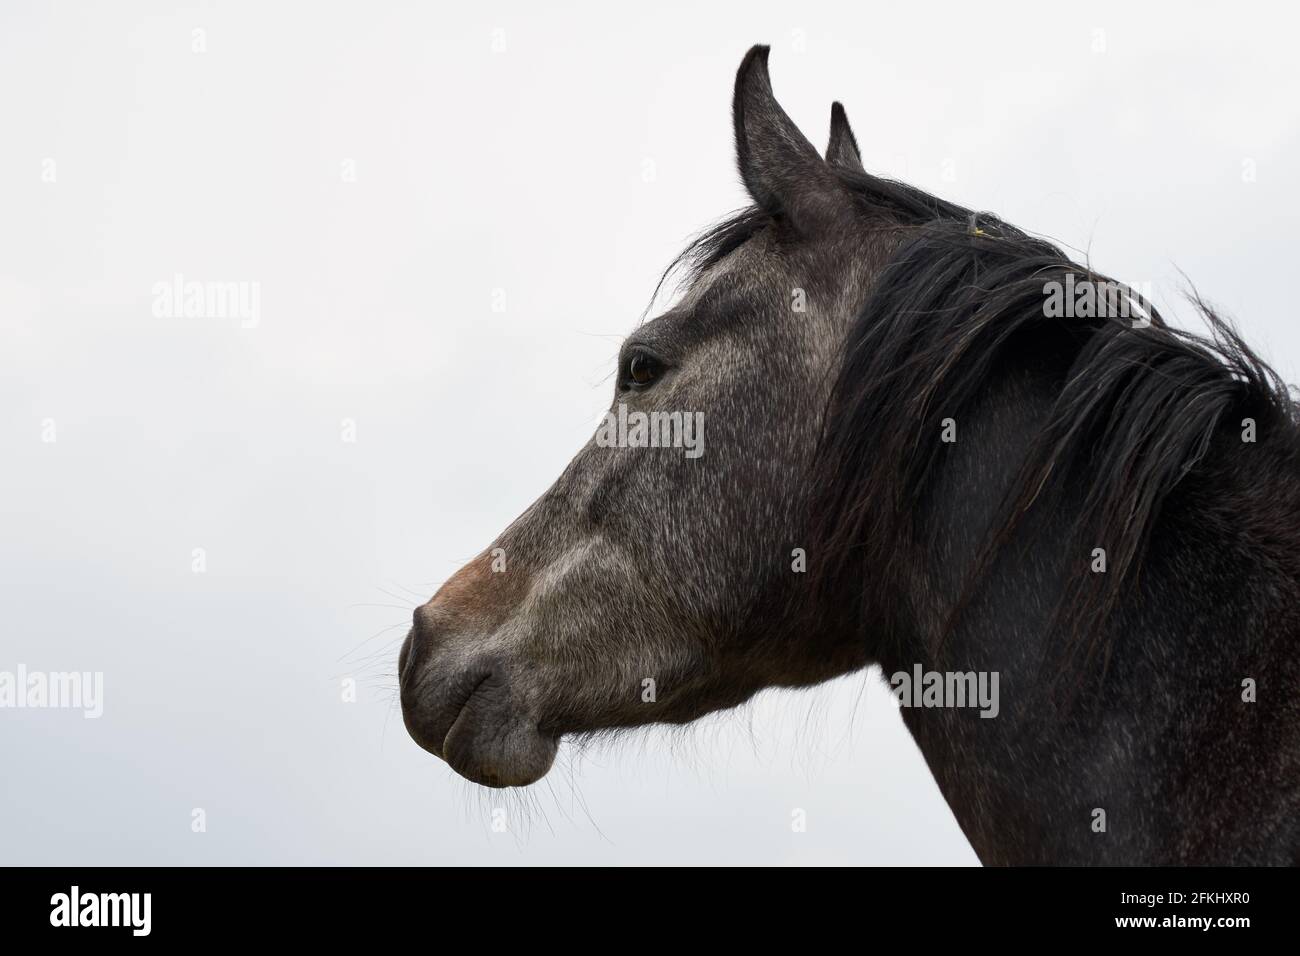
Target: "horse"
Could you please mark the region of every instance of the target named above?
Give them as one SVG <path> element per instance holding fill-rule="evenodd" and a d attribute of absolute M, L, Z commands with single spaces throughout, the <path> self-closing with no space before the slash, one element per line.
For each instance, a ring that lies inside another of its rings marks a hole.
<path fill-rule="evenodd" d="M 546 492 L 415 612 L 398 660 L 402 717 L 414 742 L 485 787 L 525 787 L 547 774 L 561 740 L 655 723 L 684 724 L 774 687 L 804 688 L 875 664 L 896 690 L 903 719 L 964 833 L 983 864 L 1294 864 L 1300 861 L 1300 436 L 1296 404 L 1278 375 L 1194 293 L 1207 332 L 1176 330 L 1141 296 L 1008 223 L 868 172 L 842 105 L 832 105 L 828 149 L 820 155 L 774 98 L 764 45 L 743 57 L 732 96 L 736 162 L 753 205 L 699 235 L 669 269 L 685 279 L 672 307 L 638 326 L 621 346 L 610 416 Z M 694 447 L 683 440 L 682 422 L 698 422 Z"/>

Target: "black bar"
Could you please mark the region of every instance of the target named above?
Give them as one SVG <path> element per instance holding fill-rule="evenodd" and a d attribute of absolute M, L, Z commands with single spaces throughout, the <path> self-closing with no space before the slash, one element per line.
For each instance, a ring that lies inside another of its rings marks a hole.
<path fill-rule="evenodd" d="M 795 933 L 823 933 L 834 924 L 884 942 L 929 941 L 937 938 L 1067 940 L 1099 938 L 1184 941 L 1196 936 L 1232 944 L 1259 930 L 1271 937 L 1294 926 L 1300 882 L 1294 869 L 923 869 L 803 871 L 737 871 L 721 874 L 682 869 L 540 872 L 534 869 L 180 868 L 35 868 L 0 870 L 0 920 L 7 942 L 26 940 L 56 944 L 73 933 L 79 943 L 164 941 L 208 944 L 276 939 L 377 944 L 413 934 L 427 947 L 446 945 L 462 930 L 477 940 L 537 942 L 539 937 L 604 939 L 611 948 L 693 936 L 687 926 L 699 924 L 709 935 L 762 936 L 783 925 Z M 60 895 L 71 904 L 74 885 L 83 913 L 119 914 L 119 926 L 53 926 L 72 906 L 58 912 Z M 143 933 L 143 894 L 129 903 L 117 895 L 102 907 L 100 894 L 149 893 L 147 936 Z"/>

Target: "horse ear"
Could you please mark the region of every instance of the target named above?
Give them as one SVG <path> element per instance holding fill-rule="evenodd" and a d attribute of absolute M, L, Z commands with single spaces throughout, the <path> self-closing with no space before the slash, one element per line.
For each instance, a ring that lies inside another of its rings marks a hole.
<path fill-rule="evenodd" d="M 832 104 L 831 115 L 830 136 L 826 154 L 826 161 L 830 166 L 861 173 L 865 173 L 858 144 L 851 128 L 844 107 L 837 101 Z"/>
<path fill-rule="evenodd" d="M 851 199 L 831 169 L 774 98 L 767 65 L 770 48 L 759 44 L 748 51 L 737 73 L 733 105 L 738 167 L 744 183 L 757 205 L 771 214 L 785 216 L 802 234 L 810 234 L 843 222 L 851 210 Z"/>

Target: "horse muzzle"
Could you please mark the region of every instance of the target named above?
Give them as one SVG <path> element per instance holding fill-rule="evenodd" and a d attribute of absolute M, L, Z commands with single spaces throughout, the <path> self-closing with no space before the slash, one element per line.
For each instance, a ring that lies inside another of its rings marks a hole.
<path fill-rule="evenodd" d="M 472 562 L 445 585 L 432 601 L 416 610 L 412 629 L 405 640 L 399 658 L 400 698 L 405 726 L 416 744 L 447 762 L 457 773 L 473 782 L 490 787 L 524 786 L 536 782 L 549 771 L 557 750 L 558 738 L 541 730 L 528 705 L 526 690 L 511 667 L 508 656 L 488 649 L 479 615 L 467 614 L 456 598 L 473 585 L 463 580 L 477 571 Z"/>

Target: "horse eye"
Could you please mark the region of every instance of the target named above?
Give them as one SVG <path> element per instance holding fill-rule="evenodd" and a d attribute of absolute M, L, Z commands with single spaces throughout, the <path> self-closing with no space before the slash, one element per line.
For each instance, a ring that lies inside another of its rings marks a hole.
<path fill-rule="evenodd" d="M 648 386 L 658 378 L 662 370 L 662 366 L 653 358 L 647 354 L 638 352 L 633 354 L 629 360 L 624 378 L 626 384 L 641 387 Z"/>

